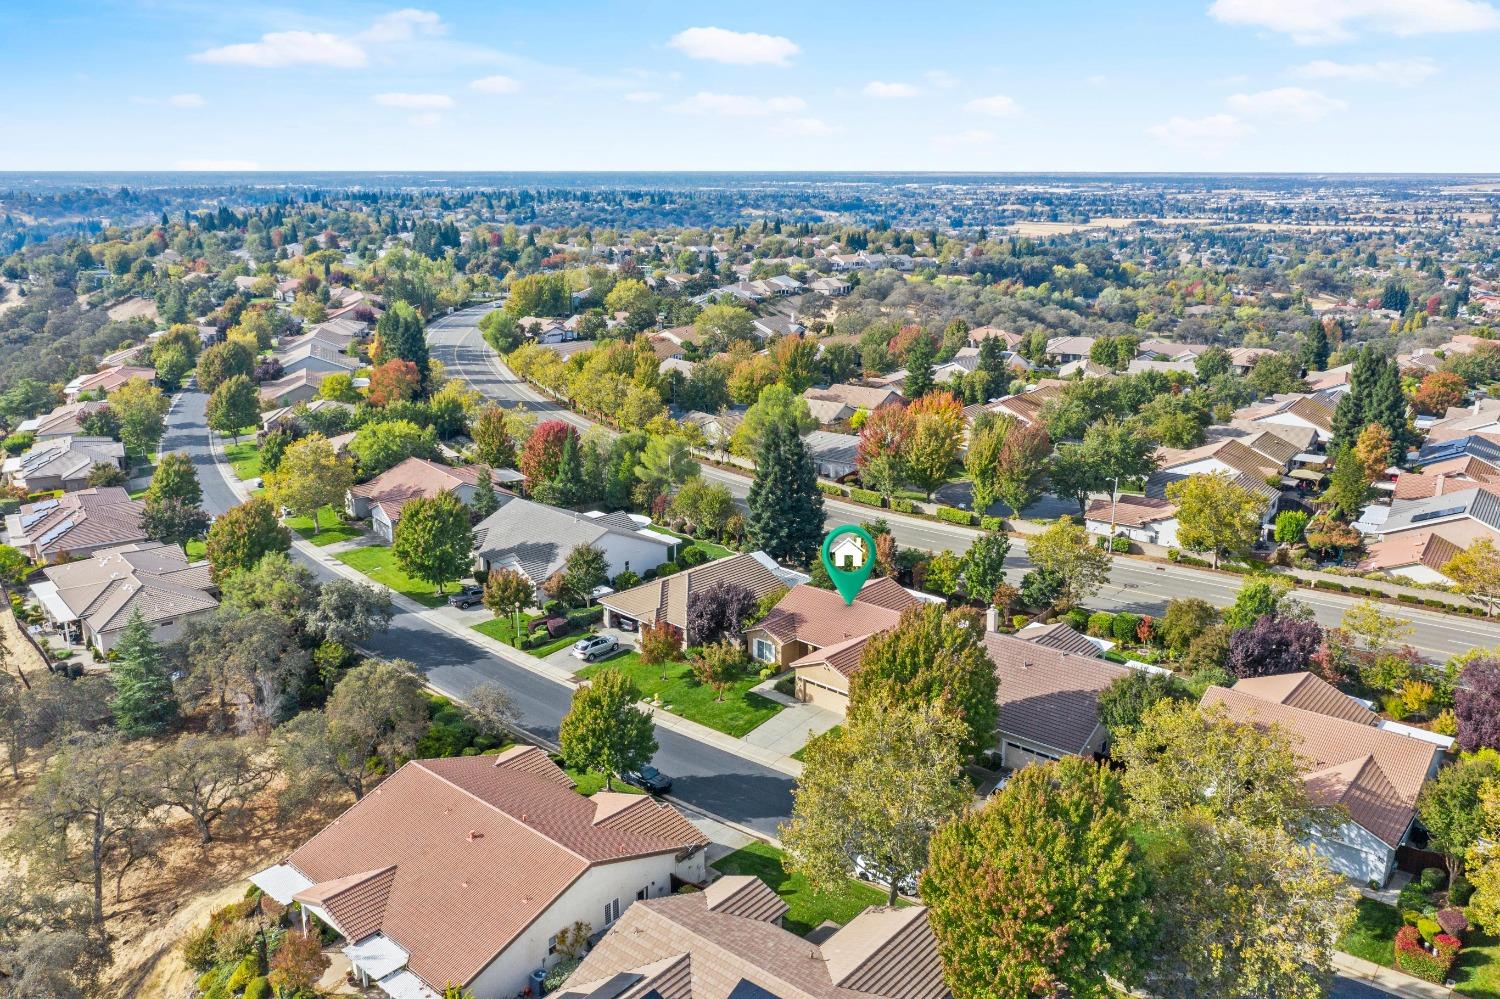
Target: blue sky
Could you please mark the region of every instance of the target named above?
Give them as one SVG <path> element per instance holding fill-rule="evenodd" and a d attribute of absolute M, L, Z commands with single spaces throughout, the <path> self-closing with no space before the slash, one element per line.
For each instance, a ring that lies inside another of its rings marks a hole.
<path fill-rule="evenodd" d="M 821 3 L 512 2 L 324 3 L 287 6 L 180 0 L 7 0 L 0 8 L 0 169 L 648 169 L 1500 171 L 1500 143 L 1486 119 L 1499 82 L 1500 9 L 1486 0 L 1077 0 Z"/>

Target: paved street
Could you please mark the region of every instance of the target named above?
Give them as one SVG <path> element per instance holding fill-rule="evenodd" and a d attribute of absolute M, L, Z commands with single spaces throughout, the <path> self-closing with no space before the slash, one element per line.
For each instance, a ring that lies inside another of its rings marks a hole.
<path fill-rule="evenodd" d="M 460 696 L 482 680 L 499 680 L 517 701 L 523 727 L 543 740 L 556 743 L 558 723 L 568 707 L 571 689 L 461 639 L 411 613 L 398 611 L 389 631 L 368 643 L 381 656 L 413 660 L 437 689 Z M 659 750 L 653 763 L 675 778 L 674 796 L 688 804 L 771 835 L 790 812 L 793 780 L 783 773 L 758 765 L 675 732 L 658 727 Z M 183 392 L 174 403 L 161 449 L 189 454 L 203 487 L 205 510 L 217 514 L 238 503 L 225 478 L 227 470 L 213 460 L 204 414 L 206 397 L 200 392 Z M 330 570 L 292 550 L 322 580 L 335 578 Z"/>
<path fill-rule="evenodd" d="M 544 397 L 500 365 L 474 324 L 493 306 L 477 306 L 441 318 L 428 326 L 431 355 L 485 396 L 506 405 L 525 404 L 529 410 L 586 429 L 593 423 Z M 1238 578 L 1176 565 L 1159 565 L 1139 560 L 1115 559 L 1108 586 L 1088 601 L 1098 609 L 1161 615 L 1170 599 L 1198 596 L 1222 607 L 1231 603 L 1241 584 Z M 1500 646 L 1500 624 L 1405 608 L 1398 612 L 1418 624 L 1412 644 L 1424 655 L 1440 661 L 1478 645 Z M 899 545 L 933 551 L 966 549 L 976 533 L 957 526 L 886 513 L 886 518 Z M 1296 596 L 1311 608 L 1317 621 L 1325 627 L 1337 626 L 1346 610 L 1358 601 L 1350 597 L 1303 589 Z M 831 526 L 872 520 L 878 511 L 825 499 L 826 525 Z M 711 481 L 724 483 L 741 502 L 748 493 L 749 478 L 705 465 L 703 475 Z M 1023 540 L 1013 539 L 1007 565 L 1013 582 L 1030 569 Z"/>

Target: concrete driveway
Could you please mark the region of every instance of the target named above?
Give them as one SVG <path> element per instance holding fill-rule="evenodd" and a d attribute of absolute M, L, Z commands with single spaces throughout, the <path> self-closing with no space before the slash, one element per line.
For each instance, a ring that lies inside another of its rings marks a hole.
<path fill-rule="evenodd" d="M 744 742 L 770 750 L 779 754 L 789 756 L 801 749 L 811 737 L 818 735 L 842 723 L 843 716 L 833 711 L 797 701 L 742 737 Z"/>

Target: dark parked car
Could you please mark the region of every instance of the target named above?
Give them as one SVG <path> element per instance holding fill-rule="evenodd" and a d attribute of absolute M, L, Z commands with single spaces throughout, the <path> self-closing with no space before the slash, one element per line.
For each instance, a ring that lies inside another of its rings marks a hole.
<path fill-rule="evenodd" d="M 647 791 L 652 794 L 666 794 L 671 791 L 673 784 L 672 779 L 651 766 L 644 766 L 640 770 L 625 771 L 620 778 L 626 783 Z"/>
<path fill-rule="evenodd" d="M 459 609 L 467 609 L 481 604 L 483 597 L 483 587 L 478 585 L 466 585 L 449 597 L 448 604 Z"/>

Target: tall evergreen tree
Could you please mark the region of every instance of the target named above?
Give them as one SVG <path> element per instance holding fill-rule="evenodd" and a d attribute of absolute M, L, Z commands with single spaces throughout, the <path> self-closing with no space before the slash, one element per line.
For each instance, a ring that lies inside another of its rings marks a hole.
<path fill-rule="evenodd" d="M 411 305 L 402 301 L 395 301 L 378 322 L 376 330 L 379 340 L 379 355 L 376 359 L 377 364 L 396 358 L 414 362 L 425 383 L 429 372 L 429 359 L 422 319 Z"/>
<path fill-rule="evenodd" d="M 1320 319 L 1315 318 L 1312 322 L 1303 343 L 1302 354 L 1302 366 L 1309 371 L 1325 370 L 1330 351 L 1329 338 Z"/>
<path fill-rule="evenodd" d="M 111 706 L 118 730 L 131 738 L 164 732 L 178 717 L 178 704 L 160 646 L 155 641 L 141 611 L 137 607 L 129 619 L 114 650 L 119 655 L 111 670 L 110 677 L 115 693 Z"/>
<path fill-rule="evenodd" d="M 971 402 L 982 403 L 1003 394 L 1007 384 L 1007 375 L 1003 353 L 1004 346 L 1000 338 L 992 336 L 984 339 L 980 344 L 978 362 L 973 378 L 975 385 Z"/>
<path fill-rule="evenodd" d="M 1408 403 L 1402 387 L 1396 364 L 1391 359 L 1384 359 L 1381 369 L 1366 403 L 1365 415 L 1368 423 L 1380 424 L 1389 431 L 1391 438 L 1391 464 L 1397 464 L 1403 462 L 1409 449 L 1417 444 L 1408 422 Z"/>
<path fill-rule="evenodd" d="M 818 487 L 814 465 L 795 429 L 774 421 L 763 434 L 757 458 L 757 471 L 748 496 L 749 515 L 747 527 L 754 544 L 775 558 L 805 564 L 817 557 L 823 532 L 823 496 Z"/>
<path fill-rule="evenodd" d="M 472 508 L 477 516 L 481 518 L 486 517 L 498 508 L 498 498 L 495 492 L 489 467 L 481 467 L 476 483 L 472 501 Z"/>
<path fill-rule="evenodd" d="M 1370 421 L 1369 402 L 1371 394 L 1380 375 L 1381 356 L 1366 346 L 1357 353 L 1350 373 L 1349 388 L 1336 407 L 1332 423 L 1332 437 L 1328 449 L 1330 454 L 1354 445 L 1359 434 Z"/>
<path fill-rule="evenodd" d="M 903 393 L 908 399 L 918 399 L 930 392 L 934 386 L 933 373 L 933 361 L 935 353 L 931 340 L 924 334 L 916 337 L 907 352 L 905 359 L 907 374 L 904 384 Z"/>

